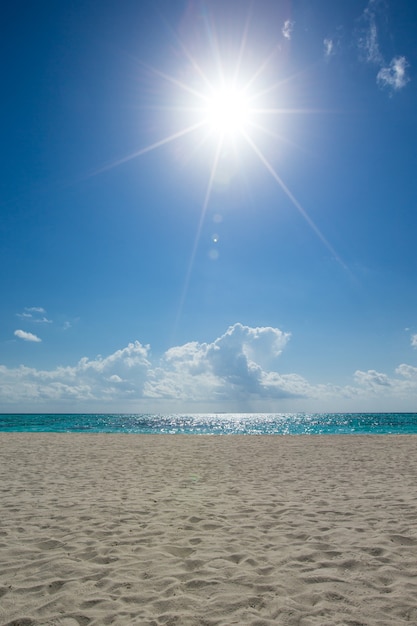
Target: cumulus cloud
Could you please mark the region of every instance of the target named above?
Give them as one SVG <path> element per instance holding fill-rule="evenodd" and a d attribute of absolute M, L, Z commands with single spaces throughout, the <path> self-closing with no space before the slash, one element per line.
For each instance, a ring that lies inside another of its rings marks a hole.
<path fill-rule="evenodd" d="M 26 332 L 22 330 L 19 329 L 14 331 L 14 335 L 21 339 L 25 341 L 34 342 L 41 342 L 42 340 L 38 337 L 30 332 Z"/>
<path fill-rule="evenodd" d="M 396 377 L 390 377 L 386 374 L 372 370 L 355 372 L 355 379 L 360 389 L 370 393 L 376 395 L 396 401 L 407 401 L 414 404 L 417 397 L 417 368 L 407 364 L 401 364 L 395 370 Z"/>
<path fill-rule="evenodd" d="M 354 375 L 356 382 L 360 385 L 366 386 L 373 390 L 377 390 L 381 387 L 388 387 L 392 385 L 387 375 L 373 370 L 369 370 L 365 372 L 360 370 L 357 370 Z"/>
<path fill-rule="evenodd" d="M 408 62 L 404 56 L 399 56 L 392 59 L 388 67 L 382 67 L 378 73 L 377 78 L 377 82 L 383 87 L 388 87 L 397 90 L 402 89 L 409 81 L 406 71 L 408 66 Z"/>
<path fill-rule="evenodd" d="M 282 33 L 284 37 L 288 40 L 290 40 L 292 36 L 292 33 L 294 28 L 295 22 L 292 21 L 288 19 L 284 23 L 283 27 L 282 28 Z"/>
<path fill-rule="evenodd" d="M 0 399 L 6 402 L 29 402 L 33 403 L 74 401 L 78 402 L 105 401 L 117 401 L 121 399 L 136 399 L 142 397 L 143 387 L 150 364 L 147 357 L 149 347 L 143 345 L 136 341 L 106 357 L 98 357 L 91 359 L 84 357 L 74 366 L 61 366 L 51 370 L 40 370 L 23 366 L 16 368 L 8 368 L 0 365 Z"/>
<path fill-rule="evenodd" d="M 211 343 L 192 342 L 167 350 L 159 367 L 152 371 L 145 392 L 154 397 L 177 398 L 190 398 L 194 401 L 201 401 L 208 398 L 225 399 L 240 401 L 251 396 L 260 399 L 264 397 L 287 397 L 299 395 L 300 389 L 297 379 L 296 389 L 292 387 L 292 378 L 276 374 L 272 378 L 270 372 L 266 369 L 280 354 L 290 338 L 290 334 L 271 327 L 252 328 L 238 323 L 232 326 L 220 337 Z"/>
<path fill-rule="evenodd" d="M 191 342 L 171 348 L 165 352 L 157 363 L 151 363 L 149 356 L 150 348 L 136 341 L 106 357 L 81 358 L 75 366 L 62 366 L 52 370 L 38 370 L 22 366 L 15 369 L 2 368 L 0 374 L 0 397 L 38 400 L 53 399 L 58 401 L 72 398 L 80 401 L 123 400 L 141 400 L 152 401 L 165 400 L 212 404 L 224 402 L 234 402 L 236 406 L 242 406 L 247 400 L 256 400 L 301 397 L 308 393 L 308 383 L 301 377 L 295 374 L 281 374 L 276 371 L 276 361 L 290 339 L 290 334 L 273 327 L 250 327 L 237 323 L 227 329 L 225 333 L 210 343 Z M 21 331 L 18 335 L 27 339 L 28 333 Z"/>
<path fill-rule="evenodd" d="M 417 383 L 417 368 L 413 366 L 405 364 L 402 364 L 395 369 L 396 373 L 409 380 L 415 380 Z"/>
<path fill-rule="evenodd" d="M 333 407 L 328 410 L 362 410 L 381 402 L 379 410 L 385 410 L 388 402 L 397 409 L 401 402 L 413 402 L 417 397 L 417 367 L 405 364 L 398 365 L 394 377 L 376 370 L 355 371 L 353 385 L 339 386 L 326 383 L 312 384 L 299 374 L 281 370 L 280 357 L 290 340 L 290 334 L 274 327 L 249 327 L 237 322 L 212 342 L 191 342 L 170 348 L 156 361 L 152 361 L 149 346 L 135 341 L 107 356 L 83 357 L 74 365 L 65 365 L 48 370 L 41 370 L 24 366 L 12 369 L 0 364 L 0 406 L 5 410 L 11 406 L 17 410 L 31 409 L 52 410 L 116 410 L 142 411 L 215 410 L 259 411 L 300 410 L 321 410 L 325 407 Z M 30 333 L 16 330 L 16 336 L 29 341 L 36 341 Z"/>

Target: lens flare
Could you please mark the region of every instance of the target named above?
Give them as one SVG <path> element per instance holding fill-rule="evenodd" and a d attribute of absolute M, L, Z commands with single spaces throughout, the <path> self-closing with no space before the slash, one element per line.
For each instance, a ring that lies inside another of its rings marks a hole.
<path fill-rule="evenodd" d="M 170 132 L 151 143 L 96 170 L 94 175 L 177 141 L 192 139 L 193 154 L 207 147 L 208 177 L 195 237 L 180 299 L 177 322 L 180 318 L 186 297 L 205 218 L 213 190 L 224 162 L 223 155 L 231 153 L 239 158 L 243 147 L 255 156 L 336 261 L 346 270 L 348 269 L 336 251 L 289 188 L 274 165 L 263 143 L 264 139 L 272 140 L 274 154 L 278 143 L 282 147 L 289 139 L 281 138 L 280 133 L 290 115 L 312 113 L 312 109 L 284 108 L 280 105 L 284 101 L 288 77 L 277 81 L 276 60 L 282 51 L 282 41 L 276 42 L 273 51 L 264 56 L 256 54 L 259 40 L 250 38 L 251 17 L 249 12 L 245 26 L 237 40 L 235 31 L 230 32 L 223 28 L 217 32 L 215 24 L 206 11 L 199 18 L 208 43 L 201 47 L 201 53 L 189 51 L 183 39 L 176 36 L 181 62 L 174 72 L 168 72 L 140 63 L 155 79 L 162 80 L 168 87 L 165 101 L 154 108 L 169 115 L 170 124 L 175 126 Z M 220 33 L 227 35 L 226 45 L 222 47 Z M 219 252 L 213 249 L 216 259 Z M 217 234 L 212 243 L 217 244 Z M 259 55 L 259 62 L 254 61 Z"/>

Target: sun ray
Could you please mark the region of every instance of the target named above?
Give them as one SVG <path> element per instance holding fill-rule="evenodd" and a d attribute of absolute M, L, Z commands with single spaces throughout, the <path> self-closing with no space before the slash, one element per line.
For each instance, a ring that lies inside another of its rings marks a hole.
<path fill-rule="evenodd" d="M 188 266 L 185 278 L 177 313 L 174 330 L 174 336 L 180 320 L 187 295 L 192 272 L 204 222 L 212 191 L 213 185 L 219 162 L 223 146 L 223 142 L 220 138 L 218 142 L 217 147 L 213 161 L 202 207 L 200 217 Z"/>
<path fill-rule="evenodd" d="M 284 115 L 288 114 L 292 115 L 301 114 L 321 113 L 324 111 L 319 111 L 316 109 L 309 109 L 299 108 L 301 109 L 293 108 L 251 108 L 252 111 L 263 115 Z"/>
<path fill-rule="evenodd" d="M 180 138 L 197 130 L 205 125 L 204 120 L 201 120 L 196 123 L 171 135 L 145 147 L 133 152 L 126 156 L 116 160 L 89 173 L 85 178 L 89 178 L 100 174 L 110 170 L 147 153 L 152 151 Z"/>
<path fill-rule="evenodd" d="M 193 95 L 201 99 L 204 99 L 204 94 L 201 92 L 195 89 L 186 83 L 177 79 L 177 78 L 158 69 L 148 65 L 142 63 L 142 65 L 152 72 L 157 75 L 176 86 L 179 87 Z"/>
<path fill-rule="evenodd" d="M 260 131 L 269 137 L 273 139 L 277 140 L 281 143 L 284 143 L 291 146 L 296 148 L 301 151 L 308 154 L 310 153 L 306 148 L 282 135 L 277 133 L 261 124 L 251 120 L 250 125 L 253 129 Z"/>
<path fill-rule="evenodd" d="M 238 159 L 242 147 L 256 156 L 279 187 L 334 259 L 350 273 L 347 266 L 278 173 L 259 140 L 270 138 L 281 144 L 287 143 L 302 148 L 276 132 L 283 128 L 287 116 L 305 115 L 320 112 L 313 109 L 299 107 L 277 106 L 289 104 L 285 94 L 285 86 L 294 79 L 294 75 L 277 80 L 276 61 L 281 49 L 280 43 L 258 55 L 259 63 L 253 64 L 253 49 L 248 50 L 252 32 L 253 2 L 251 2 L 240 31 L 231 32 L 237 39 L 226 40 L 229 33 L 216 28 L 216 23 L 207 8 L 199 15 L 206 37 L 205 42 L 198 38 L 190 41 L 191 47 L 187 46 L 183 38 L 173 32 L 180 53 L 185 64 L 178 75 L 139 61 L 140 66 L 162 83 L 168 95 L 164 106 L 152 106 L 153 111 L 177 113 L 177 127 L 188 117 L 186 126 L 97 170 L 90 176 L 102 173 L 192 134 L 193 143 L 188 153 L 190 159 L 210 140 L 210 155 L 208 165 L 208 179 L 202 202 L 195 234 L 191 241 L 191 251 L 184 278 L 173 330 L 176 334 L 188 295 L 204 225 L 223 151 Z M 206 44 L 201 57 L 200 43 Z M 197 48 L 193 47 L 192 41 L 197 41 Z"/>
<path fill-rule="evenodd" d="M 242 34 L 241 42 L 238 54 L 234 75 L 233 80 L 234 84 L 237 82 L 241 67 L 243 59 L 243 55 L 245 50 L 247 41 L 252 10 L 253 5 L 251 4 L 249 8 L 244 27 Z"/>
<path fill-rule="evenodd" d="M 276 181 L 287 196 L 321 241 L 336 260 L 345 270 L 349 271 L 346 265 L 309 215 L 292 193 L 278 174 L 257 146 L 245 131 L 241 131 L 244 137 L 255 153 L 268 171 Z"/>
<path fill-rule="evenodd" d="M 245 90 L 249 90 L 258 78 L 263 72 L 279 49 L 279 46 L 275 46 L 273 50 L 265 58 L 258 68 L 253 74 L 250 78 L 244 85 Z M 255 93 L 257 98 L 259 95 L 263 95 L 264 92 L 260 91 Z M 266 94 L 270 89 L 265 89 Z M 277 83 L 274 88 L 280 84 L 281 83 Z"/>

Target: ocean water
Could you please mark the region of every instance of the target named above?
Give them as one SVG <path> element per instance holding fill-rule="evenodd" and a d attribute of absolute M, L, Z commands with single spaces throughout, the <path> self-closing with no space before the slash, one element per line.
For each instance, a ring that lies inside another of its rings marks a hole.
<path fill-rule="evenodd" d="M 255 435 L 348 434 L 417 434 L 417 413 L 270 413 L 266 414 L 250 413 L 211 414 L 27 414 L 0 414 L 0 432 L 114 433 L 163 434 L 205 434 L 218 435 L 241 434 Z"/>

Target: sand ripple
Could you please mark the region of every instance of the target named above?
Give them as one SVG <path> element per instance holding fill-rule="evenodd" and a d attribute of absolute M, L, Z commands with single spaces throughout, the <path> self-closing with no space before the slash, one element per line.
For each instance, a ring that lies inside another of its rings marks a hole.
<path fill-rule="evenodd" d="M 0 433 L 0 626 L 103 626 L 107 625 L 176 626 L 286 625 L 291 626 L 394 626 L 417 624 L 417 502 L 415 494 L 417 479 L 416 436 L 355 436 L 329 437 L 78 435 Z"/>

